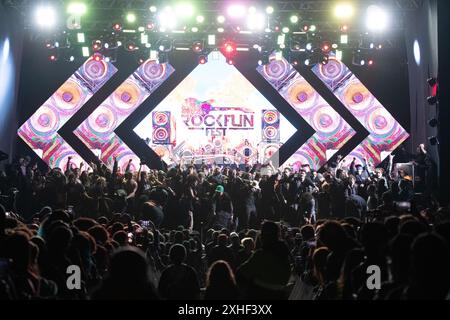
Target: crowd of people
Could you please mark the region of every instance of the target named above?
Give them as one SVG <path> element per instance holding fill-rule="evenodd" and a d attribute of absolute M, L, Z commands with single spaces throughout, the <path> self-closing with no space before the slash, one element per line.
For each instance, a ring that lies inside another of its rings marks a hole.
<path fill-rule="evenodd" d="M 64 170 L 56 168 L 42 171 L 27 156 L 7 166 L 0 173 L 0 299 L 154 299 L 181 300 L 296 299 L 334 300 L 391 299 L 444 299 L 450 296 L 450 207 L 440 207 L 429 192 L 416 192 L 413 179 L 403 172 L 392 173 L 393 156 L 385 168 L 371 168 L 369 163 L 345 162 L 342 158 L 318 172 L 305 165 L 297 172 L 290 168 L 277 169 L 270 164 L 250 167 L 182 164 L 166 170 L 147 170 L 142 164 L 138 172 L 120 171 L 116 160 L 112 170 L 99 163 L 92 163 L 88 166 L 73 166 L 70 159 Z M 367 268 L 374 265 L 381 269 L 382 287 L 372 291 L 366 284 Z M 81 288 L 74 289 L 67 285 L 68 266 L 78 266 L 81 271 Z"/>

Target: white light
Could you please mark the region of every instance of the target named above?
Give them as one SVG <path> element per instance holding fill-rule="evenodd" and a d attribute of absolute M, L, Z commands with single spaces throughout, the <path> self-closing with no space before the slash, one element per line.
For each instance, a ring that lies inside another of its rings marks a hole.
<path fill-rule="evenodd" d="M 265 30 L 263 30 L 267 33 L 270 33 L 271 31 L 271 29 L 269 28 L 265 28 Z"/>
<path fill-rule="evenodd" d="M 266 9 L 266 13 L 269 14 L 273 14 L 274 10 L 275 9 L 271 6 L 268 6 Z"/>
<path fill-rule="evenodd" d="M 417 65 L 418 66 L 420 66 L 421 62 L 421 52 L 419 43 L 417 39 L 414 42 L 413 46 L 414 58 Z"/>
<path fill-rule="evenodd" d="M 160 51 L 164 51 L 165 49 L 166 48 L 162 45 L 160 45 L 159 48 Z"/>
<path fill-rule="evenodd" d="M 121 41 L 117 41 L 117 45 L 118 47 L 122 46 L 122 42 Z"/>
<path fill-rule="evenodd" d="M 55 11 L 52 7 L 46 6 L 42 7 L 38 7 L 36 10 L 35 15 L 36 22 L 40 27 L 45 28 L 50 28 L 56 24 L 56 13 Z"/>
<path fill-rule="evenodd" d="M 1 60 L 2 64 L 5 64 L 7 61 L 9 57 L 10 53 L 10 43 L 9 38 L 6 38 L 3 45 L 2 56 Z"/>
<path fill-rule="evenodd" d="M 244 16 L 246 12 L 245 8 L 243 5 L 233 4 L 235 5 L 230 5 L 227 10 L 228 15 L 233 18 L 240 18 Z"/>
<path fill-rule="evenodd" d="M 374 49 L 375 46 L 374 43 L 370 43 L 369 47 L 371 48 L 369 49 Z"/>
<path fill-rule="evenodd" d="M 183 4 L 178 4 L 175 8 L 176 15 L 182 17 L 191 17 L 194 13 L 194 9 L 192 5 L 188 3 L 181 3 Z"/>
<path fill-rule="evenodd" d="M 298 16 L 294 15 L 290 17 L 291 24 L 292 23 L 294 24 L 297 23 L 299 20 Z"/>
<path fill-rule="evenodd" d="M 385 10 L 380 7 L 376 5 L 372 5 L 367 8 L 366 24 L 367 28 L 372 31 L 382 31 L 386 29 L 388 25 L 389 19 L 388 13 Z"/>
<path fill-rule="evenodd" d="M 249 7 L 248 11 L 251 15 L 252 14 L 256 13 L 256 8 L 252 6 L 250 7 Z"/>
<path fill-rule="evenodd" d="M 337 18 L 345 19 L 348 18 L 352 17 L 354 13 L 354 9 L 352 5 L 348 3 L 344 3 L 336 5 L 334 13 Z"/>
<path fill-rule="evenodd" d="M 258 65 L 262 66 L 261 65 L 263 64 L 262 60 L 258 60 Z"/>
<path fill-rule="evenodd" d="M 175 28 L 177 24 L 177 20 L 176 15 L 172 12 L 170 7 L 166 7 L 159 15 L 159 21 L 160 27 L 165 29 L 166 28 L 173 29 Z"/>
<path fill-rule="evenodd" d="M 360 63 L 361 66 L 364 66 L 365 64 L 365 60 L 361 60 Z"/>
<path fill-rule="evenodd" d="M 111 61 L 110 57 L 105 57 L 105 62 L 109 63 Z"/>
<path fill-rule="evenodd" d="M 318 28 L 314 25 L 311 25 L 309 29 L 311 32 L 315 32 L 317 29 Z"/>
<path fill-rule="evenodd" d="M 151 44 L 150 43 L 146 43 L 145 46 L 146 48 L 150 48 L 151 46 Z"/>
<path fill-rule="evenodd" d="M 204 16 L 200 15 L 201 16 L 197 16 L 196 19 L 197 23 L 203 23 L 205 19 Z"/>
<path fill-rule="evenodd" d="M 70 56 L 69 61 L 72 62 L 76 59 L 75 58 L 74 56 Z"/>
<path fill-rule="evenodd" d="M 341 61 L 343 57 L 343 51 L 339 50 L 336 50 L 336 59 Z"/>
<path fill-rule="evenodd" d="M 149 12 L 155 13 L 157 11 L 157 7 L 155 6 L 150 6 L 149 10 L 151 11 Z"/>
<path fill-rule="evenodd" d="M 59 46 L 59 42 L 55 42 L 54 45 L 55 48 L 59 48 L 60 44 Z"/>
<path fill-rule="evenodd" d="M 83 57 L 88 57 L 90 56 L 89 49 L 88 47 L 82 47 L 82 53 Z"/>
<path fill-rule="evenodd" d="M 155 50 L 151 50 L 150 53 L 150 59 L 153 60 L 157 60 L 158 58 L 158 52 Z"/>
<path fill-rule="evenodd" d="M 85 4 L 83 3 L 71 3 L 68 5 L 67 12 L 70 14 L 81 16 L 85 14 L 87 12 L 87 8 Z"/>
<path fill-rule="evenodd" d="M 216 44 L 216 40 L 215 35 L 208 35 L 208 45 L 214 45 Z"/>
<path fill-rule="evenodd" d="M 348 35 L 344 34 L 340 36 L 342 37 L 341 38 L 340 40 L 341 44 L 348 44 Z"/>
<path fill-rule="evenodd" d="M 145 30 L 145 28 L 141 26 L 141 27 L 138 28 L 139 33 L 140 32 L 144 32 Z"/>
<path fill-rule="evenodd" d="M 279 51 L 275 53 L 275 60 L 279 61 L 283 59 L 282 53 L 283 52 Z"/>
<path fill-rule="evenodd" d="M 144 45 L 148 43 L 148 38 L 149 38 L 147 34 L 142 33 L 141 36 L 141 44 L 145 44 Z"/>
<path fill-rule="evenodd" d="M 264 28 L 265 22 L 265 18 L 263 14 L 258 14 L 254 13 L 256 14 L 251 14 L 248 16 L 247 23 L 247 27 L 251 30 L 261 30 Z"/>
<path fill-rule="evenodd" d="M 85 41 L 85 34 L 83 33 L 78 33 L 77 35 L 77 39 L 78 43 L 84 43 Z"/>
<path fill-rule="evenodd" d="M 313 47 L 311 43 L 307 43 L 306 46 L 306 50 L 311 51 Z"/>
<path fill-rule="evenodd" d="M 289 32 L 289 28 L 287 27 L 283 27 L 282 30 L 283 33 L 288 33 Z"/>
<path fill-rule="evenodd" d="M 220 33 L 223 33 L 224 32 L 224 28 L 219 28 L 216 30 Z"/>
<path fill-rule="evenodd" d="M 192 27 L 191 31 L 194 33 L 198 32 L 198 28 L 196 27 Z"/>
<path fill-rule="evenodd" d="M 257 50 L 261 47 L 257 44 L 255 44 L 254 46 L 253 44 L 253 49 Z"/>
<path fill-rule="evenodd" d="M 225 22 L 225 17 L 223 15 L 219 15 L 217 18 L 217 22 L 222 24 L 223 23 Z"/>
<path fill-rule="evenodd" d="M 105 49 L 109 49 L 109 44 L 107 43 L 105 43 L 104 46 Z"/>

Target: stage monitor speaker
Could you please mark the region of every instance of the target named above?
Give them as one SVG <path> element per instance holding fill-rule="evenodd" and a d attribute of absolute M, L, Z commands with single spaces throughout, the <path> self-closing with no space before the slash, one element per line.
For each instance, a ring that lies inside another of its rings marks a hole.
<path fill-rule="evenodd" d="M 280 143 L 280 113 L 275 110 L 262 110 L 262 141 L 266 143 Z"/>
<path fill-rule="evenodd" d="M 167 145 L 171 143 L 171 111 L 156 111 L 152 113 L 153 137 L 153 143 L 157 145 Z"/>

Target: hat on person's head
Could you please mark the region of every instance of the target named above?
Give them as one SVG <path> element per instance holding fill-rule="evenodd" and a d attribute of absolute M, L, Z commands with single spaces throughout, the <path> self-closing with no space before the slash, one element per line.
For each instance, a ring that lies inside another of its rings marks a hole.
<path fill-rule="evenodd" d="M 221 185 L 219 185 L 217 186 L 215 191 L 221 193 L 225 192 L 224 191 L 224 187 Z"/>

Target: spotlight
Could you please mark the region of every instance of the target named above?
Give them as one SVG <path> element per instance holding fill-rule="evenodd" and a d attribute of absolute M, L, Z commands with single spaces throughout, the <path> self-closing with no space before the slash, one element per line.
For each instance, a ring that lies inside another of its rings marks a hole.
<path fill-rule="evenodd" d="M 266 9 L 266 13 L 270 15 L 271 14 L 273 14 L 274 10 L 275 9 L 271 6 L 268 6 Z"/>
<path fill-rule="evenodd" d="M 208 35 L 208 45 L 213 46 L 216 44 L 216 38 L 214 34 L 210 35 Z"/>
<path fill-rule="evenodd" d="M 174 13 L 170 7 L 166 7 L 159 15 L 158 18 L 160 26 L 161 27 L 165 29 L 166 28 L 172 29 L 176 27 L 177 23 L 177 17 Z"/>
<path fill-rule="evenodd" d="M 150 6 L 149 10 L 151 11 L 149 12 L 155 13 L 157 11 L 157 7 L 155 6 Z"/>
<path fill-rule="evenodd" d="M 295 66 L 299 65 L 298 64 L 298 61 L 295 59 L 291 61 L 291 64 Z"/>
<path fill-rule="evenodd" d="M 314 32 L 318 29 L 317 28 L 315 25 L 311 25 L 309 29 L 309 31 Z"/>
<path fill-rule="evenodd" d="M 74 56 L 70 56 L 69 59 L 70 62 L 72 62 L 76 59 L 75 58 Z"/>
<path fill-rule="evenodd" d="M 223 33 L 224 32 L 224 28 L 220 27 L 216 30 L 220 33 Z"/>
<path fill-rule="evenodd" d="M 382 31 L 386 29 L 388 25 L 388 22 L 389 18 L 387 12 L 382 8 L 376 5 L 372 5 L 367 8 L 366 24 L 367 28 L 372 31 Z"/>
<path fill-rule="evenodd" d="M 49 28 L 53 27 L 56 23 L 56 18 L 57 16 L 55 11 L 52 7 L 48 6 L 41 6 L 43 7 L 38 7 L 35 12 L 35 17 L 37 25 L 41 27 L 42 28 Z"/>
<path fill-rule="evenodd" d="M 342 33 L 343 32 L 347 32 L 348 30 L 348 25 L 342 25 L 341 28 Z"/>
<path fill-rule="evenodd" d="M 202 56 L 199 57 L 198 62 L 199 64 L 203 64 L 202 65 L 207 63 L 208 61 L 207 56 L 202 55 Z"/>
<path fill-rule="evenodd" d="M 337 18 L 342 19 L 347 19 L 353 16 L 354 12 L 354 9 L 352 5 L 348 3 L 344 3 L 336 5 L 334 12 L 334 14 Z"/>
<path fill-rule="evenodd" d="M 265 19 L 264 15 L 255 13 L 249 15 L 247 21 L 247 25 L 250 30 L 260 30 L 264 28 L 265 23 Z"/>
<path fill-rule="evenodd" d="M 374 60 L 370 59 L 369 59 L 367 63 L 370 67 L 371 66 L 374 64 Z"/>
<path fill-rule="evenodd" d="M 324 43 L 323 41 L 321 48 L 322 52 L 327 53 L 329 53 L 331 51 L 332 47 L 333 46 L 329 43 L 331 42 L 326 41 Z"/>
<path fill-rule="evenodd" d="M 200 15 L 196 17 L 197 24 L 198 23 L 203 23 L 205 19 L 204 16 Z"/>
<path fill-rule="evenodd" d="M 195 41 L 197 42 L 194 42 L 192 48 L 195 53 L 199 53 L 203 51 L 203 43 L 199 41 Z"/>
<path fill-rule="evenodd" d="M 94 56 L 94 60 L 98 62 L 99 62 L 104 58 L 99 54 L 95 54 Z"/>
<path fill-rule="evenodd" d="M 217 22 L 221 24 L 223 24 L 225 21 L 225 17 L 223 15 L 219 15 L 217 18 Z"/>
<path fill-rule="evenodd" d="M 83 33 L 77 33 L 77 39 L 78 43 L 84 43 L 85 41 L 85 34 Z"/>
<path fill-rule="evenodd" d="M 308 25 L 304 25 L 302 28 L 303 31 L 306 32 L 310 30 L 310 27 Z"/>
<path fill-rule="evenodd" d="M 435 78 L 429 78 L 428 80 L 427 78 L 427 83 L 428 83 L 430 87 L 434 87 L 437 83 L 437 79 Z"/>
<path fill-rule="evenodd" d="M 245 6 L 237 4 L 232 4 L 234 5 L 230 5 L 227 10 L 228 15 L 233 18 L 240 18 L 244 16 L 246 12 Z"/>
<path fill-rule="evenodd" d="M 234 55 L 236 52 L 236 44 L 232 42 L 229 41 L 224 43 L 223 47 L 225 54 L 225 55 L 230 56 Z"/>
<path fill-rule="evenodd" d="M 191 30 L 191 32 L 195 33 L 198 32 L 198 28 L 196 27 L 192 27 Z"/>
<path fill-rule="evenodd" d="M 321 64 L 325 65 L 328 64 L 329 60 L 329 58 L 326 54 L 325 56 L 323 56 L 321 60 Z"/>
<path fill-rule="evenodd" d="M 361 61 L 360 59 L 360 65 L 363 66 L 367 63 L 366 62 L 363 58 Z"/>
<path fill-rule="evenodd" d="M 310 59 L 306 59 L 304 62 L 305 65 L 308 66 L 309 66 L 311 62 Z"/>
<path fill-rule="evenodd" d="M 122 28 L 121 24 L 117 23 L 116 22 L 113 26 L 113 29 L 118 32 L 122 30 Z"/>
<path fill-rule="evenodd" d="M 57 56 L 54 54 L 53 54 L 49 56 L 49 60 L 52 61 L 57 61 Z"/>
<path fill-rule="evenodd" d="M 439 141 L 437 137 L 435 136 L 430 137 L 428 138 L 430 145 L 434 146 L 439 145 Z"/>
<path fill-rule="evenodd" d="M 429 119 L 428 123 L 430 126 L 434 128 L 438 126 L 439 122 L 436 118 L 434 118 L 430 120 Z"/>
<path fill-rule="evenodd" d="M 129 51 L 136 51 L 138 49 L 134 43 L 132 42 L 131 42 L 126 45 L 126 49 Z"/>
<path fill-rule="evenodd" d="M 306 50 L 311 51 L 312 51 L 313 47 L 312 43 L 307 43 L 306 46 Z"/>
<path fill-rule="evenodd" d="M 67 10 L 67 14 L 68 13 L 73 15 L 82 16 L 87 13 L 87 8 L 85 4 L 84 3 L 74 2 L 73 3 L 69 3 Z"/>
<path fill-rule="evenodd" d="M 287 27 L 283 27 L 282 30 L 283 33 L 289 33 L 290 29 Z"/>
<path fill-rule="evenodd" d="M 292 24 L 296 24 L 299 20 L 298 16 L 294 15 L 290 17 L 290 21 Z"/>
<path fill-rule="evenodd" d="M 153 30 L 155 28 L 155 24 L 153 22 L 149 22 L 147 25 L 147 29 L 149 30 Z"/>
<path fill-rule="evenodd" d="M 102 48 L 102 44 L 100 40 L 96 40 L 95 42 L 94 40 L 92 47 L 94 51 L 98 51 Z"/>
<path fill-rule="evenodd" d="M 128 23 L 135 23 L 137 19 L 136 15 L 135 14 L 130 12 L 130 14 L 129 12 L 126 16 L 126 19 Z"/>
<path fill-rule="evenodd" d="M 435 96 L 429 96 L 427 99 L 428 104 L 431 105 L 435 105 L 438 101 L 437 97 Z"/>
<path fill-rule="evenodd" d="M 84 57 L 88 57 L 90 56 L 89 47 L 82 47 L 82 56 Z"/>

